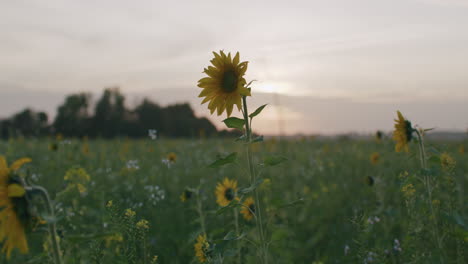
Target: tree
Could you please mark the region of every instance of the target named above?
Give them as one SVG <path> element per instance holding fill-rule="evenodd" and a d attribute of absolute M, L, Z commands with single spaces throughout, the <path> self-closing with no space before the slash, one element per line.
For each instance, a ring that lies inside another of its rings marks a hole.
<path fill-rule="evenodd" d="M 58 107 L 57 114 L 53 124 L 56 133 L 60 133 L 68 137 L 81 137 L 87 135 L 89 131 L 89 116 L 88 111 L 91 99 L 91 95 L 87 93 L 81 93 L 77 94 L 73 94 L 66 97 L 64 104 Z"/>
<path fill-rule="evenodd" d="M 134 111 L 136 115 L 138 124 L 137 129 L 140 131 L 139 136 L 146 136 L 149 129 L 155 129 L 160 132 L 163 131 L 163 123 L 162 108 L 157 104 L 153 102 L 146 98 L 142 102 L 139 106 L 138 105 Z"/>
<path fill-rule="evenodd" d="M 102 96 L 98 101 L 96 105 L 93 119 L 92 124 L 93 124 L 92 128 L 95 136 L 101 136 L 107 138 L 111 138 L 120 135 L 122 135 L 125 129 L 124 122 L 126 110 L 124 104 L 125 98 L 120 92 L 118 87 L 113 88 L 109 88 L 105 89 Z"/>

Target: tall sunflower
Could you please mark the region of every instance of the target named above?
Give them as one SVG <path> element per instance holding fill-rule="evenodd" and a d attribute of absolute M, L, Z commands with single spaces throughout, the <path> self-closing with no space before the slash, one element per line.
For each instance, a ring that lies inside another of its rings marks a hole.
<path fill-rule="evenodd" d="M 202 104 L 209 102 L 208 106 L 212 115 L 217 109 L 217 116 L 221 115 L 225 109 L 228 117 L 229 117 L 233 111 L 233 107 L 235 104 L 240 112 L 242 105 L 242 96 L 250 96 L 250 92 L 249 89 L 245 87 L 246 81 L 243 76 L 244 76 L 247 69 L 248 61 L 240 62 L 238 51 L 232 59 L 230 53 L 226 54 L 222 51 L 219 53 L 213 52 L 214 58 L 210 61 L 213 65 L 204 69 L 204 73 L 209 76 L 198 80 L 198 87 L 203 89 L 199 95 L 199 97 L 205 97 L 202 102 Z"/>
<path fill-rule="evenodd" d="M 247 221 L 253 220 L 252 219 L 255 213 L 255 205 L 254 200 L 252 197 L 248 197 L 243 203 L 243 204 L 242 208 L 240 212 Z"/>
<path fill-rule="evenodd" d="M 218 183 L 216 187 L 215 194 L 217 199 L 216 202 L 221 206 L 227 206 L 232 201 L 236 198 L 237 190 L 237 181 L 228 179 L 229 178 L 225 178 L 222 183 Z"/>
<path fill-rule="evenodd" d="M 206 234 L 200 234 L 197 238 L 197 240 L 195 244 L 194 245 L 195 256 L 197 257 L 200 263 L 204 263 L 208 260 L 209 256 L 209 244 L 207 240 Z"/>
<path fill-rule="evenodd" d="M 395 119 L 395 126 L 394 124 L 395 129 L 393 133 L 393 140 L 397 142 L 395 148 L 396 152 L 400 152 L 403 150 L 406 152 L 410 151 L 409 150 L 408 144 L 412 139 L 412 135 L 414 130 L 410 121 L 406 120 L 403 116 L 400 111 L 397 111 L 398 119 Z"/>
<path fill-rule="evenodd" d="M 3 242 L 2 252 L 6 252 L 8 258 L 10 258 L 12 250 L 15 248 L 19 249 L 21 253 L 25 254 L 29 252 L 27 241 L 25 234 L 25 229 L 30 218 L 27 206 L 26 192 L 21 184 L 20 180 L 12 176 L 11 174 L 20 168 L 22 165 L 31 161 L 29 158 L 23 158 L 16 161 L 9 167 L 4 157 L 0 155 L 0 238 L 0 242 Z"/>

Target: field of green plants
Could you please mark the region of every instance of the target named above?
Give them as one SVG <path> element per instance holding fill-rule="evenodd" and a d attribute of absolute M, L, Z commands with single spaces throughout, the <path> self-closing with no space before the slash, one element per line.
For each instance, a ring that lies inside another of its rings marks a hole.
<path fill-rule="evenodd" d="M 47 189 L 53 202 L 55 217 L 43 212 L 44 202 L 36 202 L 39 221 L 26 231 L 29 254 L 14 250 L 9 261 L 3 253 L 1 263 L 53 263 L 53 244 L 44 222 L 55 222 L 57 229 L 57 238 L 64 263 L 197 263 L 204 260 L 196 256 L 197 237 L 206 233 L 206 242 L 201 245 L 206 262 L 221 263 L 257 263 L 266 256 L 271 263 L 468 263 L 468 195 L 464 190 L 468 183 L 467 142 L 426 142 L 427 168 L 421 168 L 417 144 L 410 144 L 410 152 L 396 153 L 394 142 L 385 137 L 380 140 L 351 140 L 347 139 L 321 140 L 310 138 L 279 140 L 273 138 L 252 144 L 252 161 L 258 176 L 256 184 L 250 185 L 245 144 L 226 139 L 170 140 L 163 139 L 127 140 L 12 139 L 0 143 L 0 152 L 10 163 L 26 156 L 33 161 L 24 165 L 16 172 L 31 185 L 40 185 Z M 262 248 L 255 221 L 247 218 L 241 203 L 255 191 L 259 194 L 262 213 L 263 232 L 266 248 Z M 217 204 L 216 186 L 226 178 L 237 181 L 236 199 L 225 208 Z"/>

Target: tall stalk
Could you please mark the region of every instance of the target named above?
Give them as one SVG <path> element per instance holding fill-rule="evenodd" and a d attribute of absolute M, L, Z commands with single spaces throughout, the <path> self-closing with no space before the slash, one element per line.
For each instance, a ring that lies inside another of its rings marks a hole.
<path fill-rule="evenodd" d="M 199 215 L 200 219 L 201 228 L 202 230 L 202 234 L 206 234 L 205 220 L 204 217 L 202 209 L 202 202 L 201 197 L 200 190 L 197 190 L 197 211 Z"/>
<path fill-rule="evenodd" d="M 416 129 L 414 129 L 418 137 L 419 149 L 420 154 L 421 166 L 424 171 L 424 183 L 426 190 L 428 198 L 428 202 L 431 213 L 431 217 L 433 221 L 433 235 L 437 243 L 438 248 L 439 252 L 440 263 L 444 263 L 442 242 L 439 233 L 437 220 L 434 208 L 432 202 L 432 188 L 429 175 L 426 171 L 427 169 L 427 162 L 425 150 L 424 146 L 423 135 Z"/>
<path fill-rule="evenodd" d="M 233 210 L 235 221 L 235 226 L 236 236 L 238 237 L 240 236 L 238 216 L 238 212 L 237 208 L 234 208 Z M 240 243 L 241 243 L 240 239 L 237 239 L 237 264 L 241 264 L 242 257 L 241 254 L 241 247 Z"/>
<path fill-rule="evenodd" d="M 257 181 L 257 177 L 253 163 L 252 150 L 251 151 L 252 136 L 252 132 L 249 121 L 249 117 L 246 96 L 242 96 L 243 106 L 243 112 L 245 124 L 246 141 L 247 141 L 246 147 L 248 167 L 249 167 L 250 181 L 252 186 Z M 255 213 L 257 217 L 255 217 L 256 222 L 256 226 L 259 234 L 261 245 L 261 257 L 264 264 L 268 263 L 268 255 L 266 242 L 263 228 L 262 213 L 260 203 L 259 194 L 257 188 L 254 189 L 255 209 L 256 207 Z"/>
<path fill-rule="evenodd" d="M 55 264 L 62 264 L 61 252 L 59 243 L 57 239 L 57 236 L 56 225 L 55 221 L 51 221 L 53 222 L 48 222 L 48 225 L 49 233 L 51 237 L 54 259 Z M 38 186 L 35 186 L 31 188 L 33 189 L 33 190 L 38 192 L 46 203 L 46 207 L 49 215 L 52 219 L 55 219 L 55 215 L 51 200 L 47 191 L 47 190 L 42 187 Z"/>

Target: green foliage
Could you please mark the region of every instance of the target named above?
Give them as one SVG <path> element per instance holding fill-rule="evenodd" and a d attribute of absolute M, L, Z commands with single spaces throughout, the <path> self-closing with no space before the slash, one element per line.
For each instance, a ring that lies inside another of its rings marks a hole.
<path fill-rule="evenodd" d="M 259 182 L 251 186 L 244 161 L 237 156 L 244 152 L 245 145 L 225 140 L 128 140 L 124 139 L 83 141 L 74 139 L 61 143 L 55 152 L 48 149 L 52 139 L 0 141 L 0 154 L 6 155 L 9 160 L 27 156 L 34 160 L 22 171 L 32 183 L 46 187 L 55 203 L 57 226 L 65 263 L 151 263 L 153 256 L 158 255 L 158 263 L 198 263 L 194 257 L 194 240 L 201 232 L 196 200 L 200 197 L 208 236 L 214 253 L 222 255 L 224 264 L 237 263 L 237 244 L 241 245 L 242 263 L 258 263 L 255 249 L 258 244 L 254 222 L 245 220 L 239 212 L 242 208 L 241 204 L 254 188 L 261 193 L 269 245 L 270 263 L 433 263 L 440 263 L 439 256 L 424 178 L 428 175 L 432 188 L 432 203 L 439 234 L 442 239 L 444 263 L 468 263 L 467 228 L 468 222 L 467 193 L 462 187 L 468 185 L 468 171 L 467 156 L 458 152 L 460 145 L 468 146 L 468 142 L 428 142 L 427 149 L 435 148 L 428 160 L 428 170 L 421 170 L 415 143 L 409 154 L 394 152 L 394 143 L 383 139 L 379 142 L 348 140 L 344 141 L 303 139 L 279 140 L 265 138 L 263 143 L 251 145 L 255 164 L 266 164 L 259 167 Z M 47 239 L 45 226 L 39 226 L 27 235 L 30 254 L 22 255 L 15 249 L 9 262 L 2 256 L 0 263 L 51 263 L 50 252 L 44 250 Z M 217 205 L 214 193 L 217 183 L 226 178 L 238 179 L 238 192 L 240 200 L 222 208 Z M 78 172 L 75 168 L 82 168 L 91 179 L 83 183 L 87 190 L 81 194 L 76 187 L 68 189 L 74 182 L 63 179 L 68 172 Z M 218 153 L 228 153 L 234 152 L 220 159 L 231 161 L 214 169 L 206 167 Z M 455 166 L 442 169 L 441 152 L 448 152 L 456 162 Z M 179 197 L 187 186 L 197 187 L 194 195 L 183 203 Z M 177 161 L 169 166 L 162 161 L 171 152 L 177 153 Z M 142 218 L 149 221 L 149 229 L 144 232 L 135 226 Z M 373 165 L 368 158 L 374 151 L 380 154 L 380 161 Z M 132 209 L 137 214 L 131 219 L 125 218 L 126 208 Z M 237 211 L 240 232 L 236 232 L 233 215 Z M 105 206 L 110 199 L 116 208 L 113 213 Z M 365 181 L 368 175 L 373 177 L 375 183 L 370 187 Z M 402 189 L 410 184 L 414 187 L 406 194 Z M 89 145 L 89 152 L 82 151 L 85 144 Z"/>
<path fill-rule="evenodd" d="M 224 165 L 228 164 L 233 163 L 236 161 L 237 157 L 237 152 L 232 152 L 234 153 L 231 153 L 225 157 L 221 157 L 219 158 L 208 166 L 208 167 L 213 168 L 217 168 Z"/>
<path fill-rule="evenodd" d="M 243 130 L 244 125 L 245 127 L 245 123 L 244 119 L 242 119 L 235 117 L 230 117 L 224 120 L 223 121 L 229 129 L 230 128 L 235 128 L 239 130 Z"/>
<path fill-rule="evenodd" d="M 249 117 L 252 119 L 253 118 L 262 112 L 262 110 L 268 105 L 266 104 L 264 105 L 263 105 L 257 108 L 254 112 L 249 115 Z"/>

